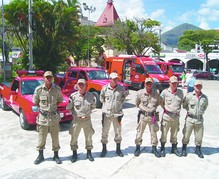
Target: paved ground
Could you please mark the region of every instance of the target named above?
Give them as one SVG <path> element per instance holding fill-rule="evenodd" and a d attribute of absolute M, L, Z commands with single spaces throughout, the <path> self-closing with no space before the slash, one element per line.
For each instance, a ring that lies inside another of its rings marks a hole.
<path fill-rule="evenodd" d="M 93 154 L 95 161 L 91 162 L 86 159 L 86 151 L 84 148 L 84 137 L 82 132 L 79 139 L 79 160 L 74 164 L 70 162 L 72 152 L 69 145 L 70 139 L 70 135 L 68 134 L 69 124 L 62 124 L 62 130 L 60 134 L 60 146 L 61 144 L 60 154 L 63 164 L 57 165 L 52 159 L 53 153 L 51 149 L 51 138 L 48 136 L 45 154 L 46 161 L 36 167 L 33 163 L 38 154 L 35 149 L 37 142 L 37 134 L 34 129 L 26 131 L 20 128 L 18 118 L 18 116 L 11 111 L 0 111 L 0 178 L 22 179 L 27 178 L 86 178 L 90 179 L 97 178 L 157 178 L 200 178 L 219 178 L 219 173 L 218 169 L 219 161 L 219 104 L 219 97 L 218 93 L 219 85 L 219 81 L 204 81 L 204 91 L 209 97 L 210 104 L 205 116 L 205 130 L 203 146 L 204 159 L 199 159 L 194 153 L 194 138 L 192 136 L 189 146 L 189 156 L 180 158 L 170 153 L 170 142 L 167 143 L 167 157 L 158 159 L 151 153 L 151 149 L 149 133 L 147 128 L 144 135 L 144 140 L 141 148 L 143 153 L 138 157 L 134 157 L 135 146 L 134 141 L 136 133 L 136 118 L 137 110 L 133 104 L 135 99 L 136 91 L 131 90 L 124 108 L 125 115 L 123 121 L 123 127 L 122 136 L 123 134 L 122 149 L 125 156 L 122 158 L 116 156 L 115 151 L 115 144 L 113 140 L 113 130 L 110 131 L 110 140 L 108 145 L 108 155 L 104 158 L 100 158 L 99 155 L 102 147 L 100 142 L 101 130 L 101 110 L 97 109 L 92 114 L 95 133 L 93 138 L 94 144 Z M 179 147 L 181 151 L 182 128 L 185 116 L 185 111 L 181 110 L 181 128 L 179 132 Z M 160 131 L 157 136 L 160 137 Z"/>

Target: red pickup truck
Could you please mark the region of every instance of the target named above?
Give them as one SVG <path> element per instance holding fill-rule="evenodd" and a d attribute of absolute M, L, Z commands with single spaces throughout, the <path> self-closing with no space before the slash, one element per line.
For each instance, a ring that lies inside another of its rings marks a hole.
<path fill-rule="evenodd" d="M 55 83 L 61 87 L 63 87 L 64 84 L 66 89 L 66 92 L 69 87 L 72 89 L 76 90 L 76 87 L 77 79 L 82 78 L 84 78 L 87 82 L 88 87 L 87 88 L 88 91 L 93 93 L 94 96 L 96 100 L 96 107 L 99 108 L 102 106 L 102 105 L 99 99 L 99 95 L 101 90 L 103 86 L 109 83 L 110 83 L 109 76 L 107 72 L 103 69 L 90 67 L 72 67 L 68 69 L 67 70 L 65 74 L 56 74 L 54 80 Z M 118 83 L 123 86 L 125 89 L 127 94 L 129 93 L 128 89 L 128 85 L 120 82 Z M 69 81 L 70 80 L 72 80 L 72 85 L 65 84 Z M 75 81 L 75 85 L 73 85 L 73 81 Z M 64 93 L 67 95 L 69 94 Z"/>
<path fill-rule="evenodd" d="M 18 71 L 18 76 L 11 82 L 6 82 L 1 84 L 0 87 L 0 103 L 1 107 L 3 110 L 7 110 L 11 109 L 16 112 L 19 116 L 20 125 L 23 129 L 27 129 L 32 125 L 36 124 L 36 118 L 39 113 L 39 108 L 32 102 L 33 96 L 34 91 L 36 87 L 44 83 L 43 76 L 44 71 L 39 70 L 35 71 L 31 71 L 21 70 L 23 71 Z M 59 113 L 60 111 L 61 121 L 65 121 L 72 120 L 72 116 L 70 112 L 66 109 L 66 107 L 68 103 L 68 97 L 64 95 L 64 100 L 58 107 Z"/>

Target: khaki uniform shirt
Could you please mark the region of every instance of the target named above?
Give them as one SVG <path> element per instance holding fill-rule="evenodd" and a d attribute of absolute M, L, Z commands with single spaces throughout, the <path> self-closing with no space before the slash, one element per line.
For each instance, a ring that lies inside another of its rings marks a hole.
<path fill-rule="evenodd" d="M 69 102 L 67 108 L 67 109 L 71 111 L 73 116 L 76 117 L 81 118 L 85 118 L 90 116 L 92 110 L 96 108 L 95 98 L 94 97 L 92 93 L 88 92 L 86 92 L 84 96 L 82 95 L 77 91 L 77 92 L 72 93 L 70 97 L 69 98 Z"/>
<path fill-rule="evenodd" d="M 173 94 L 170 88 L 166 88 L 168 89 L 163 90 L 160 96 L 161 96 L 161 105 L 164 109 L 164 112 L 163 119 L 168 120 L 172 119 L 173 118 L 178 117 L 179 119 L 179 116 L 183 100 L 183 91 L 180 89 L 176 89 L 178 90 L 174 93 Z M 172 116 L 171 114 L 172 112 Z"/>
<path fill-rule="evenodd" d="M 35 89 L 35 90 L 33 98 L 33 103 L 39 106 L 39 107 L 41 111 L 50 112 L 57 112 L 58 104 L 60 104 L 63 100 L 63 96 L 60 87 L 56 85 L 52 84 L 51 88 L 49 90 L 44 84 L 39 86 Z M 51 125 L 59 123 L 60 119 L 60 115 L 57 113 L 56 115 L 52 116 L 44 116 L 40 113 L 37 119 L 37 124 L 42 125 L 51 126 Z"/>
<path fill-rule="evenodd" d="M 160 100 L 160 96 L 157 90 L 153 89 L 152 90 L 151 94 L 148 94 L 146 90 L 147 89 L 142 89 L 137 92 L 136 102 L 135 100 L 136 106 L 137 107 L 142 110 L 148 112 L 155 112 L 157 108 L 157 107 L 160 103 L 161 102 Z"/>
<path fill-rule="evenodd" d="M 202 93 L 200 97 L 197 97 L 195 91 L 192 92 L 187 94 L 184 99 L 183 102 L 183 108 L 184 108 L 188 111 L 188 115 L 186 120 L 190 122 L 195 124 L 199 124 L 203 122 L 203 115 L 205 112 L 207 108 L 208 104 L 208 99 L 206 95 Z"/>
<path fill-rule="evenodd" d="M 117 84 L 117 86 L 113 89 L 110 85 L 109 83 L 102 88 L 100 95 L 100 100 L 102 103 L 103 104 L 102 108 L 102 112 L 106 114 L 106 116 L 111 117 L 109 116 L 115 117 L 122 116 L 123 114 L 122 108 L 125 101 L 126 95 L 125 90 L 121 85 Z"/>

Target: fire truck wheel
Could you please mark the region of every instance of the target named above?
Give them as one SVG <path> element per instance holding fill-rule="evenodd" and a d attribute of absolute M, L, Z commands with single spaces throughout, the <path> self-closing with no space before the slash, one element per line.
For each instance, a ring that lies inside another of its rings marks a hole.
<path fill-rule="evenodd" d="M 30 125 L 28 124 L 25 116 L 23 110 L 20 110 L 20 114 L 19 119 L 21 128 L 25 129 L 25 130 L 29 129 Z"/>
<path fill-rule="evenodd" d="M 0 105 L 3 111 L 4 110 L 9 110 L 10 108 L 6 105 L 4 100 L 3 97 L 0 97 Z"/>
<path fill-rule="evenodd" d="M 94 97 L 96 102 L 96 108 L 101 108 L 102 107 L 102 103 L 100 102 L 100 98 L 98 93 L 94 91 L 94 92 L 91 93 L 95 96 Z"/>

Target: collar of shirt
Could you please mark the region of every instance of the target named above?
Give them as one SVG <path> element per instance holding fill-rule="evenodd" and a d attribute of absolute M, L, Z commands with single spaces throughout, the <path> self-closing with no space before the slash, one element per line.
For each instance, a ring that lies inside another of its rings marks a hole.
<path fill-rule="evenodd" d="M 151 92 L 147 92 L 146 88 L 144 91 L 144 94 L 150 96 L 151 95 L 153 90 Z"/>
<path fill-rule="evenodd" d="M 195 95 L 198 99 L 200 99 L 203 93 L 201 92 L 199 96 L 195 91 L 195 90 L 192 92 L 194 96 Z"/>
<path fill-rule="evenodd" d="M 176 94 L 178 89 L 177 88 L 175 92 L 172 91 L 170 87 L 168 89 L 169 92 L 175 95 Z"/>
<path fill-rule="evenodd" d="M 78 91 L 78 95 L 82 97 L 86 97 L 84 96 L 88 93 L 86 91 L 84 94 L 80 94 Z"/>
<path fill-rule="evenodd" d="M 117 88 L 118 84 L 113 88 L 113 86 L 112 88 L 109 82 L 108 87 L 109 89 L 113 90 Z"/>
<path fill-rule="evenodd" d="M 45 85 L 45 82 L 43 85 L 43 88 L 48 90 L 48 91 L 52 89 L 53 87 L 54 89 L 54 85 L 53 82 L 51 86 L 49 90 Z"/>

